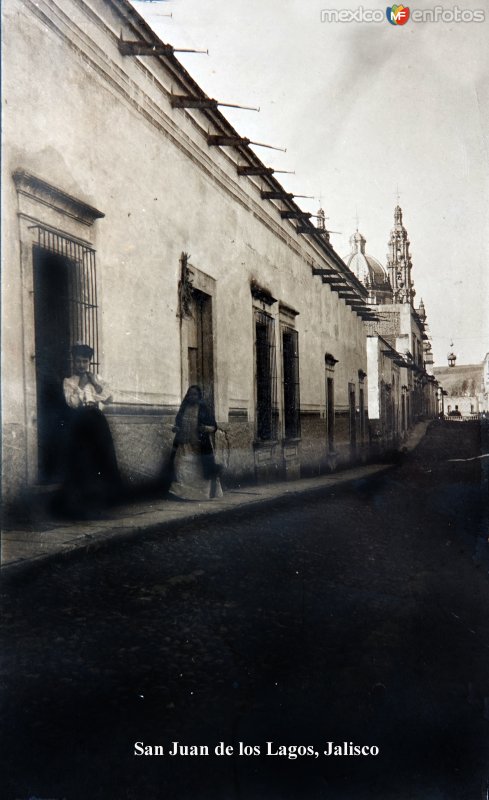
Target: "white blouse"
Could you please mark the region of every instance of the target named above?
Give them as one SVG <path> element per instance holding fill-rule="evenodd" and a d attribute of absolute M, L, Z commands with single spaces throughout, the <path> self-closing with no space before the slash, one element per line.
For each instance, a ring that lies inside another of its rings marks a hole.
<path fill-rule="evenodd" d="M 94 376 L 97 383 L 101 387 L 102 391 L 98 393 L 90 381 L 81 389 L 79 385 L 80 381 L 80 376 L 74 375 L 64 379 L 63 384 L 64 397 L 68 406 L 74 409 L 83 406 L 95 406 L 100 409 L 103 409 L 103 405 L 111 400 L 111 392 L 106 382 L 101 379 L 99 375 Z"/>

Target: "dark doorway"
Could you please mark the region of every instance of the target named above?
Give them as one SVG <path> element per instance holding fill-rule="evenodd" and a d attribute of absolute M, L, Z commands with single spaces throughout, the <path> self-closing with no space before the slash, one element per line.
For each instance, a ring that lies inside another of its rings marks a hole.
<path fill-rule="evenodd" d="M 356 415 L 356 405 L 355 388 L 353 384 L 349 384 L 349 416 L 350 438 L 350 445 L 353 456 L 356 452 L 357 438 Z"/>
<path fill-rule="evenodd" d="M 327 377 L 326 381 L 326 420 L 327 438 L 328 450 L 331 454 L 334 450 L 334 422 L 335 418 L 334 403 L 334 381 L 333 377 Z"/>
<path fill-rule="evenodd" d="M 212 297 L 198 290 L 192 290 L 191 316 L 188 320 L 188 385 L 200 385 L 206 402 L 213 408 L 214 404 L 213 354 L 212 305 Z"/>
<path fill-rule="evenodd" d="M 365 434 L 365 406 L 364 389 L 362 385 L 359 389 L 359 402 L 360 424 L 360 439 L 363 444 Z"/>
<path fill-rule="evenodd" d="M 62 386 L 63 378 L 70 374 L 69 350 L 70 346 L 70 305 L 69 300 L 70 272 L 72 265 L 67 258 L 35 246 L 33 252 L 35 331 L 35 351 L 37 399 L 38 453 L 38 482 L 47 483 L 55 482 L 59 479 L 60 459 L 63 433 L 67 417 L 67 409 L 64 399 Z"/>

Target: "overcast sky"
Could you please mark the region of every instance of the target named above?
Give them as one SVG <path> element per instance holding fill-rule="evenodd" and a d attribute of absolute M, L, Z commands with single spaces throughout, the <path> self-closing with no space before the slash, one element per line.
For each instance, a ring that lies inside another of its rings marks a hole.
<path fill-rule="evenodd" d="M 267 165 L 294 170 L 296 175 L 277 176 L 289 192 L 315 196 L 315 200 L 299 200 L 303 209 L 315 212 L 321 203 L 326 212 L 334 246 L 341 256 L 347 255 L 358 209 L 359 229 L 367 239 L 367 252 L 385 264 L 397 188 L 411 245 L 417 305 L 422 297 L 427 311 L 436 364 L 444 365 L 452 337 L 459 364 L 479 362 L 489 349 L 489 227 L 488 218 L 489 90 L 489 7 L 484 22 L 409 22 L 397 27 L 386 22 L 321 22 L 321 9 L 386 9 L 386 1 L 259 0 L 171 0 L 161 2 L 133 1 L 134 5 L 162 39 L 176 47 L 209 48 L 209 55 L 178 55 L 181 61 L 208 95 L 223 101 L 261 107 L 260 113 L 221 109 L 242 136 L 286 148 L 287 153 L 255 148 Z M 484 1 L 444 2 L 444 10 L 484 8 Z M 431 9 L 439 3 L 426 0 L 421 7 Z"/>

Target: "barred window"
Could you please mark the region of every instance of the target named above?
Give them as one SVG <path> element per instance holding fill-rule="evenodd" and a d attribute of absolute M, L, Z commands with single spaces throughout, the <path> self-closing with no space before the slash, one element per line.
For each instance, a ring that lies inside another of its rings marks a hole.
<path fill-rule="evenodd" d="M 282 331 L 283 385 L 284 411 L 284 432 L 285 438 L 298 438 L 300 435 L 300 398 L 299 365 L 298 332 L 292 328 L 283 326 Z"/>
<path fill-rule="evenodd" d="M 277 435 L 277 389 L 275 339 L 275 325 L 272 317 L 262 311 L 255 311 L 255 359 L 256 381 L 256 433 L 257 439 L 265 441 L 275 439 Z"/>
<path fill-rule="evenodd" d="M 66 351 L 77 341 L 90 345 L 94 351 L 92 364 L 96 371 L 99 365 L 99 355 L 96 276 L 95 267 L 95 251 L 86 245 L 41 226 L 37 226 L 37 242 L 34 246 L 34 258 L 37 294 L 50 295 L 50 313 L 58 317 L 60 331 L 66 329 L 65 341 Z M 56 320 L 51 320 L 50 327 L 55 327 Z M 38 320 L 38 324 L 46 324 L 46 320 Z"/>

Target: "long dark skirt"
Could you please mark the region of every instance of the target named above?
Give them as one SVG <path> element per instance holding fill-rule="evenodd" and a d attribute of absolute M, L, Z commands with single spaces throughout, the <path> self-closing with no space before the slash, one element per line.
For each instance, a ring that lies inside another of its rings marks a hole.
<path fill-rule="evenodd" d="M 102 412 L 96 408 L 85 407 L 73 411 L 70 417 L 64 453 L 62 483 L 56 502 L 56 509 L 65 515 L 82 518 L 101 511 L 121 498 L 121 480 L 116 458 L 112 437 L 108 423 Z"/>

